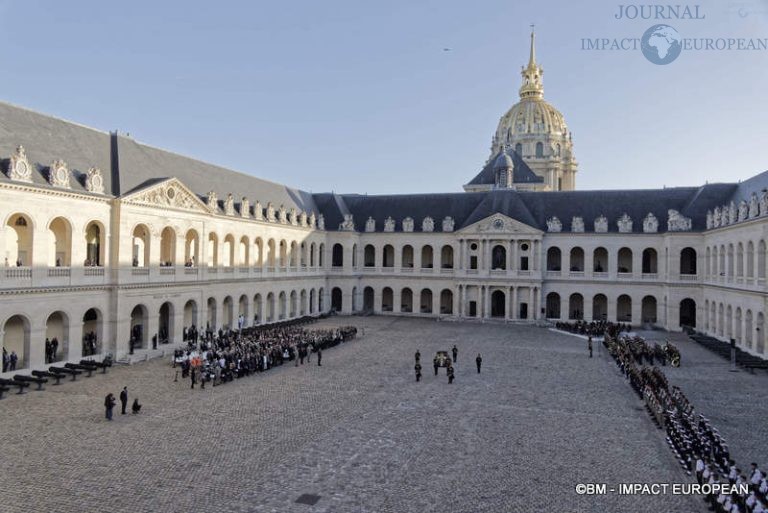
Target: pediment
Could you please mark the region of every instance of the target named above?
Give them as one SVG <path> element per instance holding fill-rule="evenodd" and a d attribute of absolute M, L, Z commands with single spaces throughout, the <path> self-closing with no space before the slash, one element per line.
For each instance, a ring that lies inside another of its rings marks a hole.
<path fill-rule="evenodd" d="M 133 192 L 123 197 L 122 201 L 131 204 L 156 207 L 177 209 L 209 214 L 210 212 L 205 203 L 186 186 L 182 182 L 175 178 L 168 178 L 168 179 L 148 186 Z"/>
<path fill-rule="evenodd" d="M 489 234 L 495 233 L 504 234 L 539 234 L 544 233 L 538 229 L 502 214 L 497 213 L 470 225 L 458 231 L 464 234 L 468 233 Z"/>

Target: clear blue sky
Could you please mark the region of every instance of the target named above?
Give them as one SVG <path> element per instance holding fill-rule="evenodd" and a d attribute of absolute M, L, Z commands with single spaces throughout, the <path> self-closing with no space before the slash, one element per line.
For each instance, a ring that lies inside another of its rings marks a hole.
<path fill-rule="evenodd" d="M 538 60 L 544 68 L 545 98 L 562 111 L 574 136 L 576 156 L 580 163 L 577 188 L 645 188 L 745 179 L 768 168 L 768 52 L 685 52 L 670 66 L 652 65 L 638 52 L 581 51 L 581 37 L 639 37 L 654 21 L 613 19 L 619 2 L 438 0 L 430 1 L 155 1 L 0 1 L 2 100 L 105 130 L 121 129 L 142 142 L 311 191 L 389 193 L 457 191 L 478 172 L 486 158 L 498 118 L 517 100 L 521 65 L 527 61 L 529 24 L 536 23 Z M 700 1 L 706 21 L 669 20 L 684 37 L 768 37 L 768 0 Z"/>

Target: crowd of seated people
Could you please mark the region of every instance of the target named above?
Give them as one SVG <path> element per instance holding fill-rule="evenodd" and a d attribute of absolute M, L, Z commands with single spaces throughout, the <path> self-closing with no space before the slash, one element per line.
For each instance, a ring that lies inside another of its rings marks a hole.
<path fill-rule="evenodd" d="M 311 353 L 326 349 L 356 338 L 357 327 L 350 326 L 328 329 L 308 329 L 303 326 L 309 322 L 309 318 L 302 318 L 275 325 L 246 328 L 240 330 L 220 329 L 217 333 L 210 329 L 200 332 L 194 325 L 185 330 L 187 346 L 186 350 L 177 350 L 174 354 L 174 364 L 180 364 L 183 378 L 189 377 L 194 384 L 199 382 L 203 388 L 207 382 L 217 385 L 258 372 L 263 372 L 290 361 L 303 364 L 305 358 L 309 359 Z"/>
<path fill-rule="evenodd" d="M 697 414 L 692 404 L 678 387 L 670 386 L 664 373 L 657 367 L 653 367 L 655 352 L 641 337 L 619 336 L 615 338 L 607 336 L 603 342 L 634 390 L 645 402 L 648 410 L 655 422 L 667 431 L 667 442 L 689 475 L 695 473 L 698 483 L 747 485 L 748 491 L 744 493 L 731 493 L 709 494 L 705 498 L 711 509 L 719 513 L 768 513 L 768 482 L 765 475 L 758 467 L 756 463 L 752 463 L 748 472 L 743 472 L 731 458 L 726 441 L 703 415 Z M 651 366 L 644 366 L 644 360 Z"/>

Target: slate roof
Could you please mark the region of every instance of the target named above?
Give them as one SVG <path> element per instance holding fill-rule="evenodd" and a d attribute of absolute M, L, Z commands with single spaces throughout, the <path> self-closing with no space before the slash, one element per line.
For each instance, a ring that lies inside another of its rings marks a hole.
<path fill-rule="evenodd" d="M 396 230 L 400 232 L 402 219 L 409 216 L 415 220 L 415 231 L 420 231 L 423 218 L 429 216 L 435 220 L 435 231 L 441 231 L 443 217 L 453 216 L 456 230 L 469 226 L 496 213 L 500 213 L 543 231 L 547 229 L 546 220 L 557 216 L 563 226 L 563 232 L 570 232 L 572 217 L 583 217 L 586 232 L 594 232 L 594 220 L 602 214 L 609 220 L 608 232 L 618 232 L 616 221 L 626 212 L 633 220 L 633 233 L 643 233 L 643 218 L 651 211 L 659 220 L 659 233 L 667 230 L 668 210 L 673 209 L 692 219 L 692 230 L 703 231 L 706 227 L 706 211 L 725 202 L 736 190 L 738 184 L 710 184 L 699 187 L 682 187 L 642 190 L 617 190 L 538 192 L 523 192 L 512 190 L 497 190 L 485 192 L 438 194 L 369 196 L 359 195 L 315 195 L 316 201 L 326 219 L 326 229 L 334 231 L 343 220 L 343 213 L 352 213 L 357 231 L 364 231 L 367 218 L 372 216 L 376 221 L 376 231 L 382 232 L 384 220 L 389 216 L 397 221 Z"/>
<path fill-rule="evenodd" d="M 494 165 L 499 155 L 504 151 L 511 157 L 514 163 L 514 168 L 513 177 L 514 183 L 542 183 L 544 178 L 535 174 L 514 149 L 509 148 L 501 151 L 488 160 L 481 171 L 466 185 L 495 184 L 495 180 Z"/>
<path fill-rule="evenodd" d="M 106 195 L 122 196 L 157 183 L 168 177 L 176 177 L 203 199 L 209 191 L 215 191 L 221 201 L 230 193 L 234 194 L 237 208 L 242 197 L 247 196 L 253 206 L 258 199 L 264 207 L 271 201 L 277 209 L 281 203 L 288 209 L 295 207 L 298 211 L 319 212 L 310 193 L 234 171 L 140 143 L 128 137 L 101 131 L 49 116 L 6 103 L 0 102 L 0 150 L 1 180 L 7 181 L 8 164 L 18 145 L 24 145 L 29 162 L 35 169 L 32 174 L 34 184 L 50 188 L 47 178 L 48 166 L 56 159 L 63 159 L 78 180 L 71 180 L 73 190 L 84 193 L 84 175 L 92 165 L 102 170 Z"/>
<path fill-rule="evenodd" d="M 9 181 L 6 174 L 10 156 L 20 144 L 25 147 L 28 159 L 34 168 L 33 183 L 48 188 L 47 168 L 54 159 L 64 159 L 76 180 L 72 180 L 72 190 L 84 192 L 84 174 L 90 166 L 99 167 L 103 172 L 106 195 L 119 196 L 159 183 L 166 177 L 176 177 L 203 199 L 210 190 L 216 191 L 221 203 L 230 192 L 234 195 L 238 212 L 240 198 L 246 195 L 253 205 L 258 199 L 265 208 L 267 202 L 309 212 L 323 213 L 327 230 L 336 230 L 346 214 L 353 214 L 357 231 L 363 231 L 368 217 L 375 218 L 377 231 L 383 231 L 385 219 L 390 215 L 397 221 L 396 230 L 401 231 L 404 217 L 414 218 L 415 231 L 421 231 L 421 221 L 429 215 L 435 222 L 435 231 L 441 231 L 443 218 L 451 215 L 458 230 L 496 213 L 501 213 L 545 232 L 547 219 L 555 216 L 560 219 L 564 232 L 570 231 L 572 216 L 583 217 L 587 233 L 593 230 L 595 218 L 604 214 L 609 220 L 609 232 L 617 232 L 616 220 L 626 212 L 633 220 L 633 232 L 642 232 L 642 221 L 650 211 L 658 218 L 660 233 L 667 230 L 667 210 L 674 209 L 693 220 L 693 231 L 705 230 L 707 210 L 741 199 L 768 187 L 768 171 L 741 183 L 710 184 L 699 187 L 683 187 L 648 190 L 529 192 L 511 190 L 407 195 L 312 194 L 142 144 L 130 138 L 97 130 L 0 102 L 0 181 Z M 540 180 L 513 149 L 506 149 L 515 164 L 515 181 Z M 470 184 L 494 183 L 492 157 Z"/>

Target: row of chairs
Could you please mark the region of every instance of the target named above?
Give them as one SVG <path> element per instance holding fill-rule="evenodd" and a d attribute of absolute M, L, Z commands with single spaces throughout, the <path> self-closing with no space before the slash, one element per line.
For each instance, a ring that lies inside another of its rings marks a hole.
<path fill-rule="evenodd" d="M 705 334 L 697 333 L 692 333 L 689 337 L 706 348 L 726 359 L 730 360 L 731 356 L 731 346 L 727 343 Z M 768 360 L 763 359 L 736 347 L 736 364 L 741 367 L 753 373 L 755 369 L 768 370 Z"/>
<path fill-rule="evenodd" d="M 92 360 L 82 360 L 78 363 L 66 363 L 63 367 L 51 366 L 46 371 L 38 370 L 32 370 L 31 376 L 18 374 L 13 376 L 13 379 L 0 379 L 0 399 L 2 399 L 4 393 L 9 391 L 15 386 L 18 390 L 17 394 L 22 394 L 33 384 L 37 385 L 37 390 L 44 390 L 43 385 L 48 383 L 49 379 L 55 380 L 54 385 L 59 385 L 62 379 L 69 376 L 72 381 L 76 381 L 77 376 L 86 373 L 87 377 L 91 377 L 94 371 L 101 369 L 102 373 L 106 373 L 108 367 L 112 367 L 112 359 L 108 355 L 103 361 L 99 362 Z"/>

